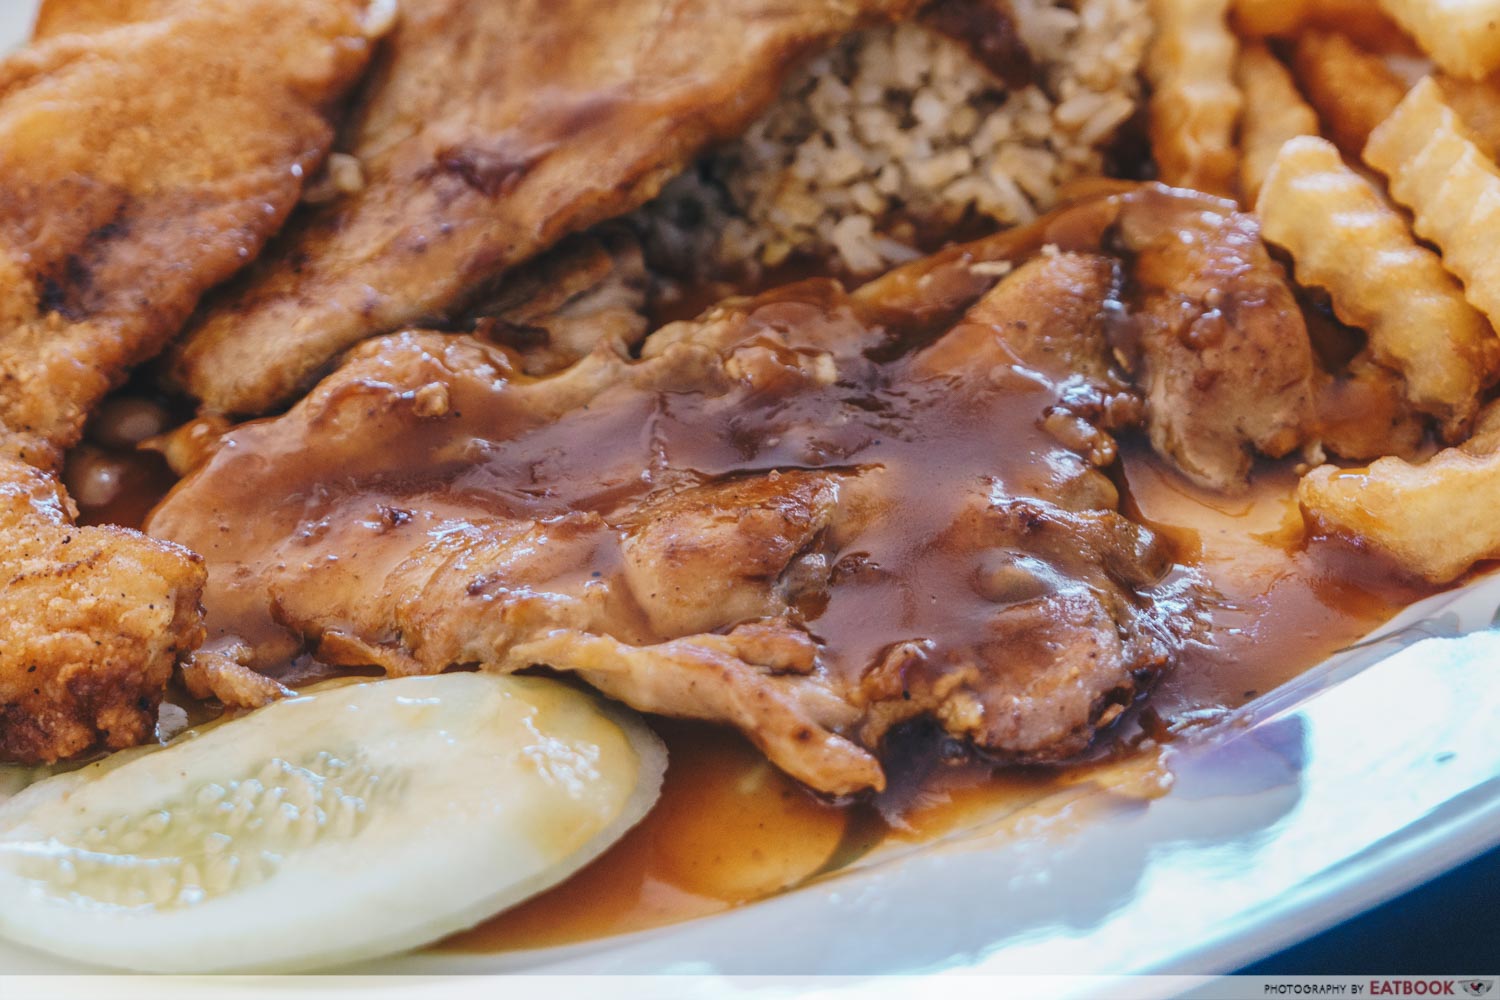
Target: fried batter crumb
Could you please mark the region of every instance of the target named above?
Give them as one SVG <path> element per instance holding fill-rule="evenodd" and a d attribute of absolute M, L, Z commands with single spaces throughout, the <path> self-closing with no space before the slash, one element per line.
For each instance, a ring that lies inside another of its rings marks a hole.
<path fill-rule="evenodd" d="M 247 709 L 260 708 L 284 697 L 291 697 L 294 693 L 273 679 L 257 672 L 246 665 L 250 656 L 249 648 L 240 643 L 225 650 L 199 650 L 181 664 L 180 677 L 189 694 L 200 700 L 217 699 L 226 707 Z"/>
<path fill-rule="evenodd" d="M 53 478 L 13 460 L 0 458 L 0 660 L 0 757 L 31 764 L 71 758 L 98 746 L 117 750 L 152 738 L 158 706 L 178 655 L 203 641 L 199 598 L 207 576 L 200 558 L 186 550 L 119 527 L 75 527 L 73 506 Z"/>

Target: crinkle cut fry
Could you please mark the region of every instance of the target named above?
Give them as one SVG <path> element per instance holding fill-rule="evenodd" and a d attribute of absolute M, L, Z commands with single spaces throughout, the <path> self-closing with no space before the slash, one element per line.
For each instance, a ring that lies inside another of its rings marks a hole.
<path fill-rule="evenodd" d="M 1199 190 L 1224 197 L 1232 197 L 1236 189 L 1237 155 L 1233 138 L 1244 101 L 1232 77 L 1238 43 L 1227 25 L 1228 0 L 1151 0 L 1156 32 L 1146 59 L 1146 74 L 1153 88 L 1150 100 L 1150 134 L 1160 178 L 1169 185 Z"/>
<path fill-rule="evenodd" d="M 1371 184 L 1344 163 L 1335 147 L 1321 138 L 1303 137 L 1284 144 L 1270 171 L 1256 208 L 1266 239 L 1291 253 L 1300 283 L 1326 289 L 1341 321 L 1367 331 L 1373 358 L 1404 375 L 1407 395 L 1416 407 L 1441 419 L 1450 441 L 1464 436 L 1477 410 L 1481 391 L 1494 380 L 1500 345 L 1489 323 L 1466 301 L 1459 283 L 1444 269 L 1437 255 L 1417 242 L 1404 221 Z"/>
<path fill-rule="evenodd" d="M 1343 35 L 1335 32 L 1309 30 L 1301 33 L 1296 40 L 1292 61 L 1294 73 L 1308 100 L 1317 111 L 1332 139 L 1347 156 L 1358 157 L 1373 130 L 1401 101 L 1407 91 L 1406 84 L 1379 55 L 1365 50 Z"/>
<path fill-rule="evenodd" d="M 1470 79 L 1481 79 L 1500 69 L 1500 0 L 1379 0 L 1379 4 L 1390 16 L 1415 37 L 1423 49 L 1447 72 Z"/>
<path fill-rule="evenodd" d="M 1232 18 L 1236 31 L 1247 39 L 1276 38 L 1294 38 L 1311 29 L 1336 30 L 1364 47 L 1380 52 L 1407 52 L 1413 49 L 1411 38 L 1372 0 L 1234 0 Z"/>
<path fill-rule="evenodd" d="M 1298 136 L 1317 135 L 1319 131 L 1318 115 L 1304 100 L 1290 74 L 1264 45 L 1250 45 L 1242 49 L 1236 69 L 1236 79 L 1246 98 L 1241 130 L 1240 194 L 1244 204 L 1253 206 L 1272 163 L 1285 142 Z"/>
<path fill-rule="evenodd" d="M 1449 448 L 1417 466 L 1395 457 L 1381 458 L 1362 470 L 1341 470 L 1332 466 L 1321 466 L 1304 477 L 1298 488 L 1298 501 L 1313 534 L 1337 539 L 1384 555 L 1409 574 L 1432 584 L 1451 583 L 1480 561 L 1500 557 L 1500 520 L 1493 515 L 1500 506 L 1500 451 L 1477 454 L 1468 448 Z"/>
<path fill-rule="evenodd" d="M 1388 178 L 1391 196 L 1412 210 L 1415 232 L 1438 246 L 1447 269 L 1461 280 L 1468 300 L 1494 323 L 1500 321 L 1500 169 L 1483 152 L 1430 77 L 1418 83 L 1384 123 L 1376 128 L 1365 147 L 1364 160 Z"/>

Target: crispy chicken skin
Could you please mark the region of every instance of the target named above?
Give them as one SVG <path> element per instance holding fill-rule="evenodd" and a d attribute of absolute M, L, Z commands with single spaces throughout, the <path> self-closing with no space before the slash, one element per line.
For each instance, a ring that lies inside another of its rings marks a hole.
<path fill-rule="evenodd" d="M 159 703 L 178 656 L 196 646 L 204 638 L 198 601 L 206 578 L 201 559 L 186 550 L 119 527 L 74 527 L 72 505 L 51 477 L 12 459 L 0 459 L 0 744 L 0 758 L 32 763 L 68 758 L 97 747 L 122 748 L 152 738 Z"/>
<path fill-rule="evenodd" d="M 0 532 L 0 577 L 6 581 L 0 649 L 0 758 L 51 762 L 99 747 L 119 748 L 151 737 L 158 703 L 176 660 L 201 642 L 202 560 L 186 550 L 122 529 L 73 527 L 74 509 L 49 474 L 79 437 L 88 412 L 131 366 L 157 353 L 186 320 L 204 291 L 244 266 L 282 222 L 332 141 L 326 114 L 354 82 L 370 56 L 365 0 L 165 0 L 107 5 L 56 0 L 42 13 L 42 41 L 0 63 L 0 492 L 7 500 Z"/>
<path fill-rule="evenodd" d="M 170 8 L 178 0 L 43 0 L 38 11 L 33 31 L 33 42 L 57 35 L 75 33 L 95 33 L 126 24 L 154 19 Z"/>
<path fill-rule="evenodd" d="M 1079 753 L 1163 672 L 1200 621 L 1200 586 L 1159 537 L 1124 515 L 1107 467 L 1116 459 L 1115 434 L 1146 421 L 1142 393 L 1117 363 L 1117 339 L 1150 305 L 1131 302 L 1143 255 L 1105 256 L 1135 212 L 1198 215 L 1220 202 L 1148 186 L 1082 204 L 1027 229 L 951 250 L 850 294 L 831 282 L 806 282 L 721 306 L 650 335 L 634 360 L 616 340 L 555 375 L 528 377 L 515 354 L 470 336 L 411 331 L 367 341 L 286 416 L 242 426 L 156 510 L 148 530 L 200 550 L 208 561 L 210 648 L 238 649 L 237 661 L 270 673 L 303 651 L 329 663 L 423 674 L 465 664 L 509 672 L 540 664 L 571 672 L 636 708 L 735 724 L 791 775 L 822 791 L 841 795 L 883 785 L 882 751 L 893 728 L 926 723 L 1001 759 L 1053 762 Z M 1251 313 L 1225 311 L 1223 377 L 1252 379 L 1255 353 L 1229 350 Z M 1253 257 L 1232 279 L 1270 294 L 1280 270 Z M 1247 441 L 1215 438 L 1234 468 Z M 1238 239 L 1218 226 L 1205 239 Z"/>
<path fill-rule="evenodd" d="M 360 21 L 365 0 L 180 0 L 152 5 L 152 17 L 89 33 L 56 34 L 0 63 L 0 428 L 5 453 L 48 469 L 77 438 L 88 411 L 131 367 L 158 352 L 187 319 L 203 293 L 244 266 L 281 224 L 332 140 L 326 115 L 366 65 L 371 44 Z"/>
<path fill-rule="evenodd" d="M 735 136 L 770 102 L 798 57 L 864 23 L 909 14 L 918 0 L 506 0 L 402 0 L 400 22 L 368 85 L 359 119 L 342 146 L 360 160 L 366 180 L 363 190 L 298 216 L 279 245 L 227 294 L 216 298 L 172 356 L 171 378 L 215 413 L 257 414 L 289 401 L 317 377 L 337 354 L 368 336 L 455 313 L 496 276 L 572 233 L 641 205 L 710 143 Z"/>

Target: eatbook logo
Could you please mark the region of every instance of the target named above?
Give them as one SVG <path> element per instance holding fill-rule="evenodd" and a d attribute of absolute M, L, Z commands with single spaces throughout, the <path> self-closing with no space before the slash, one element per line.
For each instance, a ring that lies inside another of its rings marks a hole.
<path fill-rule="evenodd" d="M 1466 994 L 1473 997 L 1480 997 L 1485 996 L 1491 992 L 1495 982 L 1494 980 L 1470 980 L 1462 983 L 1461 987 Z"/>

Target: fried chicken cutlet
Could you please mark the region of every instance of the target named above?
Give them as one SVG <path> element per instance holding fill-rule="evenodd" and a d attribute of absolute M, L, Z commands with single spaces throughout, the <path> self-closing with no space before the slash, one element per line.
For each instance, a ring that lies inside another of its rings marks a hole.
<path fill-rule="evenodd" d="M 204 637 L 199 601 L 205 575 L 201 559 L 188 551 L 123 528 L 75 526 L 76 512 L 54 478 L 12 459 L 0 460 L 0 630 L 0 761 L 51 762 L 98 748 L 120 749 L 152 738 L 160 699 L 178 657 L 196 647 Z"/>
<path fill-rule="evenodd" d="M 327 116 L 364 69 L 372 47 L 365 0 L 170 0 L 114 5 L 112 19 L 85 3 L 73 30 L 68 0 L 57 0 L 44 13 L 45 38 L 0 63 L 0 490 L 8 500 L 0 532 L 0 603 L 0 757 L 48 762 L 101 746 L 120 747 L 148 737 L 173 663 L 201 637 L 202 562 L 189 552 L 123 529 L 73 528 L 73 507 L 48 475 L 80 434 L 89 410 L 136 364 L 156 354 L 187 319 L 203 293 L 251 260 L 298 200 L 305 176 L 318 167 L 333 137 Z"/>
<path fill-rule="evenodd" d="M 789 774 L 828 794 L 882 787 L 885 738 L 899 727 L 924 723 L 999 759 L 1055 762 L 1082 751 L 1168 668 L 1198 623 L 1202 597 L 1195 572 L 1176 563 L 1171 545 L 1121 511 L 1111 467 L 1117 431 L 1154 427 L 1150 407 L 1191 405 L 1203 434 L 1150 434 L 1166 455 L 1200 480 L 1210 468 L 1231 488 L 1254 447 L 1286 449 L 1311 432 L 1312 357 L 1305 328 L 1262 307 L 1290 295 L 1283 271 L 1260 247 L 1254 221 L 1218 199 L 1147 187 L 1081 204 L 1042 221 L 914 263 L 851 294 L 833 281 L 811 281 L 722 305 L 648 336 L 637 360 L 616 340 L 556 375 L 528 376 L 518 355 L 472 336 L 410 331 L 368 341 L 287 415 L 242 426 L 155 511 L 147 530 L 200 551 L 209 565 L 207 648 L 233 651 L 235 662 L 271 672 L 305 651 L 328 663 L 416 674 L 466 665 L 511 672 L 539 664 L 571 672 L 636 709 L 734 724 Z M 1194 233 L 1187 252 L 1153 250 L 1166 231 Z M 1239 407 L 1242 395 L 1258 399 L 1232 422 L 1212 409 L 1215 397 Z M 1174 329 L 1212 327 L 1213 337 L 1156 336 L 1169 317 Z M 1136 352 L 1119 347 L 1116 326 L 1143 327 Z M 1209 298 L 1189 279 L 1205 271 L 1225 276 Z M 1236 394 L 1202 392 L 1216 378 L 1235 382 Z M 1158 286 L 1183 289 L 1167 303 Z"/>
<path fill-rule="evenodd" d="M 399 24 L 368 85 L 358 120 L 342 145 L 363 165 L 363 189 L 294 217 L 284 240 L 225 294 L 215 298 L 171 355 L 171 378 L 213 412 L 251 416 L 290 401 L 320 375 L 337 354 L 369 336 L 439 317 L 450 318 L 497 276 L 569 234 L 637 208 L 711 143 L 736 136 L 772 101 L 798 57 L 865 24 L 912 14 L 919 0 L 670 0 L 404 0 Z"/>
<path fill-rule="evenodd" d="M 244 266 L 281 224 L 301 193 L 303 178 L 321 162 L 333 137 L 327 114 L 364 69 L 371 45 L 360 20 L 365 0 L 256 0 L 155 3 L 152 17 L 92 33 L 58 34 L 0 63 L 0 417 L 5 452 L 36 466 L 52 469 L 79 434 L 88 411 L 131 367 L 158 352 L 187 319 L 204 292 Z"/>

